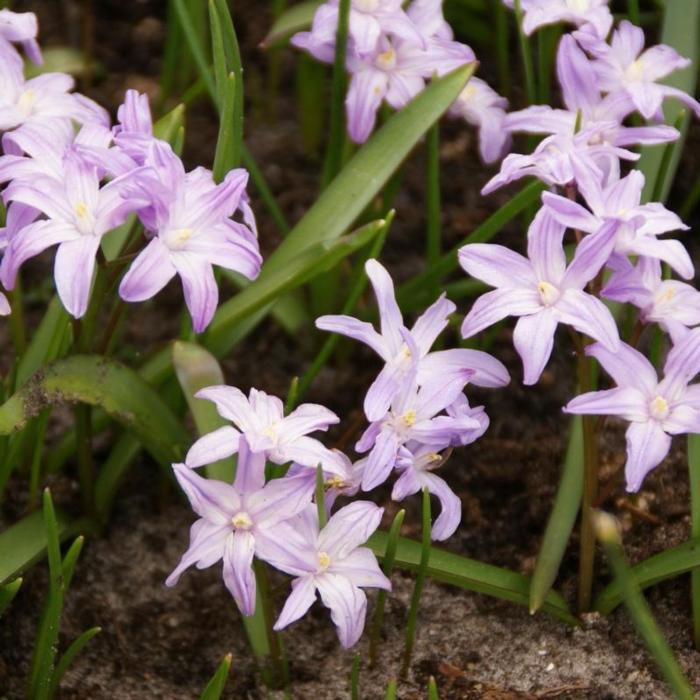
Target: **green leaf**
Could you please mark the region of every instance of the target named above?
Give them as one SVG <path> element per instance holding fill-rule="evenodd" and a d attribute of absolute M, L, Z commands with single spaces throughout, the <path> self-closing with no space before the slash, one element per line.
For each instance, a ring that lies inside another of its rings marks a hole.
<path fill-rule="evenodd" d="M 554 583 L 579 511 L 583 486 L 583 443 L 582 420 L 577 416 L 572 419 L 567 451 L 561 479 L 539 552 L 530 587 L 530 612 L 534 613 L 540 608 Z"/>
<path fill-rule="evenodd" d="M 178 137 L 178 134 L 184 126 L 185 112 L 185 105 L 179 104 L 166 114 L 156 121 L 153 127 L 153 132 L 155 137 L 165 141 L 173 145 Z"/>
<path fill-rule="evenodd" d="M 200 389 L 225 383 L 223 372 L 216 358 L 204 348 L 194 343 L 176 341 L 172 347 L 173 363 L 179 383 L 194 419 L 199 436 L 204 435 L 229 424 L 218 412 L 214 403 L 194 396 Z M 207 466 L 207 473 L 209 477 L 232 483 L 234 478 L 236 461 L 233 457 Z"/>
<path fill-rule="evenodd" d="M 696 88 L 700 55 L 700 0 L 674 0 L 666 3 L 660 39 L 660 43 L 668 45 L 692 61 L 691 65 L 682 70 L 676 71 L 662 82 L 694 95 Z M 660 194 L 659 201 L 664 202 L 668 198 L 675 176 L 683 149 L 691 115 L 688 110 L 681 126 L 681 138 L 672 145 L 673 152 L 660 184 L 657 181 L 666 149 L 665 145 L 648 146 L 642 149 L 642 156 L 635 167 L 644 173 L 646 180 L 642 201 L 649 201 L 655 191 Z M 667 99 L 663 108 L 666 124 L 674 124 L 683 109 L 683 105 L 675 99 Z"/>
<path fill-rule="evenodd" d="M 20 576 L 13 581 L 5 585 L 0 587 L 0 617 L 1 617 L 19 591 L 21 587 L 23 580 Z"/>
<path fill-rule="evenodd" d="M 690 485 L 691 535 L 694 538 L 700 537 L 700 435 L 690 433 L 687 440 L 687 453 Z M 700 649 L 700 567 L 691 571 L 691 601 L 694 638 L 696 649 Z"/>
<path fill-rule="evenodd" d="M 433 546 L 428 567 L 428 576 L 437 581 L 527 606 L 529 602 L 530 578 L 512 571 L 447 552 Z M 421 543 L 405 538 L 399 538 L 396 556 L 396 565 L 414 571 L 418 569 L 421 555 Z M 564 600 L 558 593 L 551 591 L 542 607 L 544 611 L 571 625 L 579 625 L 578 621 L 570 612 Z M 388 537 L 386 532 L 376 532 L 369 540 L 368 545 L 378 557 L 384 558 Z"/>
<path fill-rule="evenodd" d="M 118 487 L 131 464 L 141 451 L 141 443 L 128 432 L 122 435 L 112 447 L 109 457 L 101 466 L 95 485 L 95 505 L 102 522 L 106 522 Z"/>
<path fill-rule="evenodd" d="M 282 13 L 273 24 L 269 32 L 262 43 L 262 47 L 266 49 L 272 48 L 279 44 L 288 40 L 293 34 L 310 28 L 312 23 L 315 12 L 322 3 L 322 0 L 309 0 L 292 6 Z"/>
<path fill-rule="evenodd" d="M 681 544 L 663 551 L 646 559 L 632 567 L 632 573 L 640 588 L 644 589 L 666 580 L 671 579 L 686 573 L 700 566 L 700 537 L 695 537 Z M 623 592 L 618 581 L 613 581 L 600 593 L 595 601 L 593 609 L 602 614 L 607 615 L 623 602 Z"/>
<path fill-rule="evenodd" d="M 459 243 L 443 256 L 424 273 L 413 278 L 400 287 L 397 292 L 397 298 L 402 309 L 407 310 L 421 307 L 433 299 L 426 298 L 440 283 L 446 277 L 459 267 L 457 254 L 460 248 L 469 243 L 482 243 L 487 242 L 503 229 L 505 225 L 538 200 L 545 187 L 542 183 L 536 181 L 529 184 L 504 205 L 490 216 Z"/>
<path fill-rule="evenodd" d="M 63 402 L 78 402 L 100 407 L 111 417 L 131 430 L 158 461 L 165 463 L 176 461 L 183 454 L 185 433 L 180 423 L 158 393 L 133 370 L 113 360 L 95 356 L 77 355 L 53 363 L 37 374 L 21 389 L 0 407 L 0 434 L 10 434 L 23 428 L 29 419 L 48 406 Z"/>
<path fill-rule="evenodd" d="M 77 638 L 73 641 L 66 651 L 61 657 L 52 675 L 50 684 L 49 697 L 53 698 L 59 689 L 60 683 L 66 672 L 73 662 L 75 658 L 89 642 L 90 640 L 102 631 L 102 627 L 95 627 L 85 631 Z"/>
<path fill-rule="evenodd" d="M 49 590 L 47 603 L 41 618 L 33 651 L 29 685 L 29 697 L 38 700 L 48 700 L 52 672 L 53 673 L 63 600 L 63 591 L 62 566 L 58 525 L 49 489 L 45 489 L 43 500 L 43 518 L 45 527 L 49 568 Z"/>
<path fill-rule="evenodd" d="M 0 559 L 0 585 L 7 583 L 29 568 L 45 554 L 47 544 L 46 531 L 41 511 L 36 511 L 0 533 L 0 551 L 2 555 Z M 70 536 L 75 530 L 76 526 L 71 524 L 68 518 L 59 511 L 56 515 L 57 527 L 60 539 L 64 539 Z"/>
<path fill-rule="evenodd" d="M 614 517 L 605 513 L 598 513 L 595 525 L 597 535 L 603 545 L 605 552 L 623 596 L 625 604 L 636 628 L 652 657 L 658 666 L 672 692 L 674 698 L 678 700 L 692 700 L 697 697 L 690 686 L 673 652 L 658 626 L 646 601 L 640 590 L 634 574 L 627 563 L 622 546 L 618 523 Z"/>
<path fill-rule="evenodd" d="M 438 690 L 435 678 L 432 676 L 430 676 L 428 686 L 428 700 L 439 700 Z"/>
<path fill-rule="evenodd" d="M 232 655 L 228 654 L 222 661 L 214 675 L 207 685 L 199 700 L 219 700 L 221 697 L 230 672 L 232 659 Z"/>
<path fill-rule="evenodd" d="M 25 62 L 25 76 L 27 80 L 38 76 L 45 73 L 56 72 L 68 73 L 76 77 L 80 77 L 95 70 L 95 65 L 90 66 L 86 61 L 82 51 L 66 46 L 59 46 L 55 47 L 42 48 L 42 53 L 43 61 L 41 65 L 37 65 L 29 62 Z"/>
<path fill-rule="evenodd" d="M 258 279 L 245 288 L 237 295 L 220 307 L 205 337 L 205 345 L 218 357 L 224 356 L 231 349 L 238 325 L 257 312 L 265 309 L 281 295 L 299 287 L 318 275 L 335 267 L 340 261 L 364 246 L 380 233 L 385 224 L 382 219 L 367 225 L 350 235 L 336 240 L 320 242 L 294 257 L 282 268 L 272 273 L 265 273 L 265 266 Z"/>
<path fill-rule="evenodd" d="M 396 700 L 397 694 L 397 683 L 396 679 L 391 679 L 388 684 L 385 696 L 385 700 Z"/>

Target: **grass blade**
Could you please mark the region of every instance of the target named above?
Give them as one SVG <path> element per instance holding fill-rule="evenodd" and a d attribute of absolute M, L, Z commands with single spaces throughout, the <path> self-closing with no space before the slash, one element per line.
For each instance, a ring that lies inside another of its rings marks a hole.
<path fill-rule="evenodd" d="M 683 543 L 665 550 L 646 559 L 634 566 L 632 570 L 637 584 L 641 589 L 645 589 L 658 583 L 687 573 L 700 566 L 700 537 L 695 537 Z M 593 609 L 603 615 L 607 615 L 623 602 L 623 592 L 618 582 L 614 580 L 600 593 L 595 601 Z"/>
<path fill-rule="evenodd" d="M 47 547 L 46 529 L 41 511 L 36 511 L 0 533 L 0 551 L 2 555 L 0 559 L 0 585 L 6 584 L 28 569 L 44 555 Z M 76 525 L 70 523 L 69 519 L 59 511 L 55 513 L 59 539 L 63 540 L 75 532 Z"/>
<path fill-rule="evenodd" d="M 410 666 L 415 639 L 420 601 L 426 580 L 431 552 L 431 533 L 432 529 L 430 495 L 428 489 L 424 488 L 422 494 L 422 538 L 420 558 L 406 625 L 406 639 L 403 658 L 402 675 L 406 674 Z"/>
<path fill-rule="evenodd" d="M 428 700 L 439 700 L 438 690 L 435 678 L 432 676 L 430 676 L 428 686 Z"/>
<path fill-rule="evenodd" d="M 530 587 L 529 604 L 531 615 L 541 607 L 553 585 L 579 512 L 583 486 L 583 439 L 582 422 L 580 417 L 573 417 L 567 451 L 561 479 L 539 552 Z"/>
<path fill-rule="evenodd" d="M 184 451 L 184 432 L 180 423 L 158 393 L 133 370 L 113 360 L 96 356 L 76 355 L 52 364 L 36 375 L 21 389 L 0 407 L 0 434 L 8 434 L 22 429 L 29 419 L 45 408 L 60 402 L 72 402 L 101 407 L 106 413 L 132 431 L 158 461 L 169 463 L 178 459 Z"/>
<path fill-rule="evenodd" d="M 331 97 L 330 126 L 329 135 L 322 177 L 323 189 L 336 177 L 342 166 L 343 147 L 345 139 L 345 100 L 347 84 L 346 69 L 346 56 L 349 28 L 350 0 L 339 0 L 338 7 L 338 21 L 335 40 L 335 48 Z"/>
<path fill-rule="evenodd" d="M 700 435 L 688 435 L 687 452 L 690 484 L 691 532 L 692 538 L 700 538 Z M 696 648 L 700 648 L 700 567 L 691 570 L 691 597 L 694 639 Z"/>
<path fill-rule="evenodd" d="M 385 696 L 385 700 L 396 700 L 397 696 L 397 683 L 396 679 L 391 679 L 388 684 Z"/>
<path fill-rule="evenodd" d="M 444 551 L 433 545 L 427 574 L 431 579 L 469 590 L 528 606 L 530 581 L 528 577 L 515 572 Z M 396 555 L 396 566 L 414 571 L 418 569 L 421 556 L 421 544 L 411 539 L 399 538 Z M 541 609 L 570 625 L 578 625 L 578 620 L 571 613 L 564 599 L 556 592 L 550 591 Z M 377 556 L 383 559 L 386 554 L 388 539 L 387 532 L 377 532 L 370 538 L 368 545 Z"/>
<path fill-rule="evenodd" d="M 225 383 L 223 372 L 216 358 L 204 348 L 194 343 L 178 341 L 173 344 L 172 351 L 173 363 L 179 383 L 194 419 L 199 435 L 204 435 L 228 424 L 226 420 L 220 416 L 214 404 L 210 401 L 195 398 L 196 392 L 206 387 Z M 234 479 L 236 460 L 232 457 L 207 466 L 206 469 L 208 477 L 232 483 Z"/>
<path fill-rule="evenodd" d="M 232 655 L 230 654 L 225 656 L 214 675 L 207 685 L 199 699 L 201 700 L 219 700 L 221 697 L 230 672 L 232 660 Z"/>
<path fill-rule="evenodd" d="M 529 106 L 537 104 L 537 93 L 535 81 L 534 66 L 532 50 L 529 38 L 524 32 L 522 28 L 523 22 L 523 12 L 521 6 L 521 0 L 514 0 L 514 10 L 517 27 L 521 55 L 525 76 L 526 92 Z"/>
<path fill-rule="evenodd" d="M 378 652 L 379 642 L 384 615 L 385 606 L 388 598 L 388 594 L 387 590 L 379 589 L 370 631 L 370 666 L 373 667 L 376 662 Z M 389 531 L 382 569 L 386 577 L 390 579 L 393 571 L 396 553 L 400 532 L 405 516 L 405 510 L 401 509 L 395 516 Z"/>
<path fill-rule="evenodd" d="M 316 469 L 315 501 L 318 515 L 319 529 L 323 529 L 327 523 L 327 512 L 325 498 L 325 487 L 323 470 L 321 464 L 319 464 Z"/>
<path fill-rule="evenodd" d="M 638 586 L 633 573 L 628 566 L 621 543 L 621 538 L 617 521 L 610 514 L 598 513 L 596 520 L 596 533 L 602 544 L 616 579 L 624 595 L 624 601 L 635 626 L 677 700 L 692 700 L 696 697 L 687 680 L 674 654 L 656 623 L 647 603 Z"/>
<path fill-rule="evenodd" d="M 52 699 L 59 689 L 60 683 L 66 672 L 77 656 L 89 642 L 89 641 L 103 630 L 99 626 L 87 630 L 74 640 L 61 657 L 52 675 L 49 690 L 49 697 Z"/>
<path fill-rule="evenodd" d="M 361 658 L 359 652 L 354 655 L 352 666 L 350 679 L 351 681 L 351 700 L 360 700 L 359 680 L 360 672 L 360 664 Z"/>
<path fill-rule="evenodd" d="M 691 65 L 683 70 L 677 71 L 662 82 L 685 91 L 692 95 L 695 93 L 700 55 L 700 0 L 674 0 L 665 4 L 660 43 L 672 46 L 677 52 L 693 61 Z M 673 144 L 672 154 L 661 185 L 657 185 L 665 150 L 665 145 L 649 146 L 642 149 L 642 156 L 636 166 L 644 173 L 646 180 L 642 201 L 647 202 L 655 191 L 660 193 L 658 201 L 666 201 L 673 183 L 683 149 L 691 114 L 687 114 L 681 127 L 681 138 Z M 666 124 L 673 124 L 683 109 L 682 105 L 676 100 L 667 100 L 663 108 Z"/>
<path fill-rule="evenodd" d="M 0 617 L 1 617 L 19 591 L 24 580 L 20 577 L 0 588 Z"/>

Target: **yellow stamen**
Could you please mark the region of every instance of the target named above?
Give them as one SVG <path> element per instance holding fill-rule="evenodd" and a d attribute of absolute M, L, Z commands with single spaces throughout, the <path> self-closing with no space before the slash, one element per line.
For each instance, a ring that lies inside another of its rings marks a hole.
<path fill-rule="evenodd" d="M 319 569 L 323 571 L 327 570 L 330 565 L 331 561 L 330 556 L 325 552 L 318 552 L 318 561 Z"/>
<path fill-rule="evenodd" d="M 550 306 L 556 302 L 559 298 L 560 294 L 559 290 L 555 286 L 548 282 L 544 281 L 540 281 L 537 286 L 542 303 L 546 306 Z"/>
<path fill-rule="evenodd" d="M 651 402 L 649 408 L 652 417 L 659 420 L 663 420 L 669 416 L 670 408 L 666 399 L 661 396 L 656 396 Z"/>
<path fill-rule="evenodd" d="M 407 427 L 411 427 L 415 424 L 416 420 L 416 410 L 408 410 L 402 417 L 403 421 Z"/>
<path fill-rule="evenodd" d="M 235 529 L 246 530 L 250 529 L 252 527 L 253 523 L 249 515 L 245 512 L 241 511 L 231 518 L 231 523 Z"/>

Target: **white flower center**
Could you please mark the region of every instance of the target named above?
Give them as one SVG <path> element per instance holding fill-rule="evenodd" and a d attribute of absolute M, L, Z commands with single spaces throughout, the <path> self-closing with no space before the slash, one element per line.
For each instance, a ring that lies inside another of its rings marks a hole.
<path fill-rule="evenodd" d="M 172 250 L 182 250 L 194 234 L 193 228 L 185 227 L 186 228 L 172 229 L 164 236 L 166 245 Z"/>
<path fill-rule="evenodd" d="M 354 8 L 362 12 L 370 13 L 375 12 L 378 8 L 381 0 L 353 0 L 353 4 Z"/>
<path fill-rule="evenodd" d="M 26 89 L 21 95 L 18 101 L 17 106 L 19 110 L 25 118 L 30 116 L 36 102 L 36 93 L 31 89 Z"/>
<path fill-rule="evenodd" d="M 344 479 L 337 475 L 334 475 L 324 483 L 327 489 L 338 489 L 338 490 L 346 488 L 348 484 Z"/>
<path fill-rule="evenodd" d="M 469 82 L 459 95 L 459 100 L 465 102 L 469 102 L 473 100 L 476 96 L 477 92 L 477 88 Z"/>
<path fill-rule="evenodd" d="M 670 408 L 666 399 L 659 395 L 658 395 L 649 403 L 649 409 L 651 417 L 660 421 L 664 420 L 669 416 Z"/>
<path fill-rule="evenodd" d="M 625 77 L 630 81 L 635 82 L 639 82 L 643 80 L 644 76 L 644 66 L 640 60 L 636 60 L 630 64 L 625 71 Z"/>
<path fill-rule="evenodd" d="M 555 286 L 548 282 L 544 281 L 540 281 L 537 286 L 541 301 L 544 306 L 551 306 L 556 303 L 560 296 L 560 292 Z"/>
<path fill-rule="evenodd" d="M 410 410 L 403 414 L 401 418 L 406 427 L 411 427 L 415 424 L 416 420 L 416 410 Z"/>
<path fill-rule="evenodd" d="M 235 515 L 231 519 L 231 523 L 236 530 L 249 530 L 253 526 L 253 522 L 248 513 L 244 511 L 240 511 Z"/>
<path fill-rule="evenodd" d="M 393 48 L 389 48 L 384 52 L 378 55 L 375 61 L 376 65 L 381 69 L 386 71 L 390 71 L 394 69 L 396 65 L 396 53 Z"/>
<path fill-rule="evenodd" d="M 329 567 L 331 563 L 331 559 L 328 553 L 324 552 L 319 552 L 317 557 L 318 563 L 319 571 L 326 571 Z"/>

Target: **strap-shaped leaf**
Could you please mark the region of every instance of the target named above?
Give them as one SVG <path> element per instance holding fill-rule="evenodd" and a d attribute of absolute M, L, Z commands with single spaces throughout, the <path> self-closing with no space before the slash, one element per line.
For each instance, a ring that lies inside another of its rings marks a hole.
<path fill-rule="evenodd" d="M 200 697 L 200 700 L 219 700 L 221 697 L 228 678 L 232 661 L 232 655 L 228 654 L 222 661 L 214 675 L 209 682 Z"/>
<path fill-rule="evenodd" d="M 187 439 L 186 432 L 158 393 L 133 370 L 113 360 L 97 356 L 77 355 L 55 362 L 36 374 L 16 393 L 0 407 L 0 434 L 10 434 L 23 428 L 31 417 L 36 415 L 45 407 L 63 402 L 78 402 L 100 407 L 111 417 L 132 431 L 158 461 L 166 463 L 178 460 L 182 455 Z"/>
<path fill-rule="evenodd" d="M 637 584 L 642 590 L 661 582 L 684 574 L 700 566 L 700 537 L 690 539 L 685 542 L 646 559 L 631 568 L 632 573 Z M 593 606 L 595 611 L 607 615 L 623 602 L 623 591 L 618 580 L 614 580 L 600 593 Z"/>
<path fill-rule="evenodd" d="M 428 566 L 428 576 L 432 579 L 473 591 L 527 606 L 529 601 L 530 580 L 527 576 L 499 567 L 474 560 L 433 547 Z M 412 570 L 417 570 L 421 559 L 421 543 L 407 538 L 399 538 L 395 561 L 396 565 Z M 542 607 L 544 611 L 571 625 L 577 625 L 578 621 L 570 612 L 568 607 L 562 596 L 552 590 L 548 595 Z M 388 535 L 384 532 L 376 532 L 367 543 L 377 556 L 383 557 L 387 547 Z"/>
<path fill-rule="evenodd" d="M 271 48 L 289 39 L 293 34 L 310 28 L 316 11 L 323 0 L 308 0 L 294 5 L 281 14 L 274 23 L 261 45 L 265 48 Z"/>

